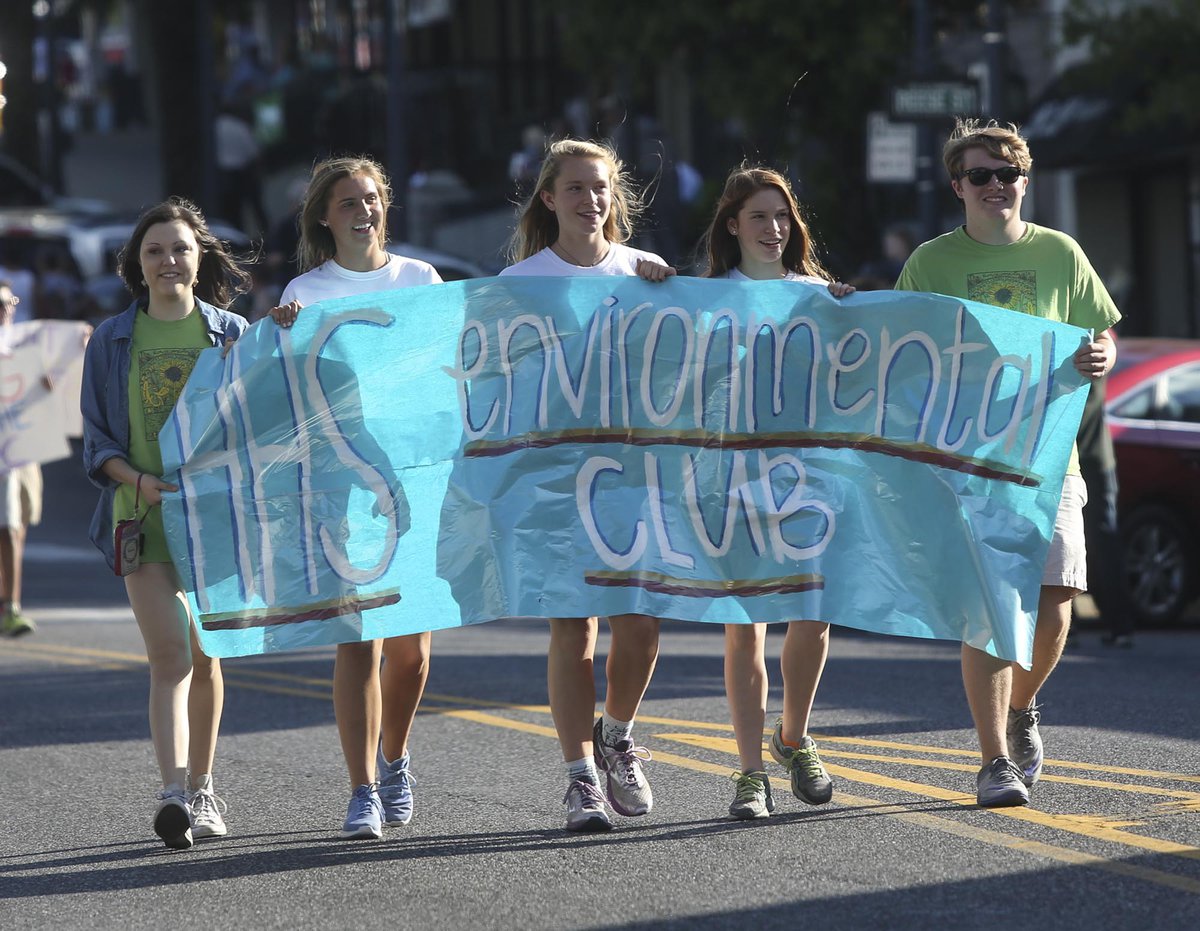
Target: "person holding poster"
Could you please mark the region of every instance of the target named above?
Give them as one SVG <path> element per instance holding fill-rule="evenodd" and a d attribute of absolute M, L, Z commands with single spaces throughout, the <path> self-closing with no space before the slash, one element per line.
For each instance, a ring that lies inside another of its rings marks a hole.
<path fill-rule="evenodd" d="M 811 236 L 786 177 L 771 169 L 742 166 L 731 171 L 702 242 L 707 256 L 706 277 L 736 280 L 784 280 L 825 287 L 837 298 L 854 292 L 854 286 L 832 280 L 815 256 Z M 829 623 L 800 620 L 789 622 L 780 661 L 784 684 L 784 708 L 768 744 L 772 757 L 789 771 L 793 795 L 810 805 L 826 804 L 832 797 L 833 783 L 821 762 L 815 743 L 806 731 L 828 652 Z M 734 819 L 767 818 L 775 806 L 763 761 L 763 736 L 768 690 L 768 677 L 765 660 L 766 623 L 725 625 L 725 685 L 739 756 L 740 770 L 734 774 L 735 797 L 728 810 Z"/>
<path fill-rule="evenodd" d="M 173 197 L 143 213 L 119 257 L 119 274 L 135 299 L 126 311 L 100 324 L 85 353 L 81 405 L 84 423 L 83 466 L 102 493 L 91 526 L 91 538 L 112 566 L 117 566 L 113 532 L 118 522 L 140 519 L 140 552 L 122 552 L 133 564 L 120 566 L 131 606 L 146 647 L 151 676 L 149 714 L 152 739 L 162 779 L 153 829 L 169 848 L 191 848 L 194 838 L 224 835 L 223 802 L 213 793 L 213 760 L 223 704 L 223 683 L 219 661 L 205 656 L 196 639 L 182 582 L 168 553 L 159 506 L 163 494 L 178 489 L 163 480 L 158 435 L 202 350 L 234 341 L 246 328 L 246 320 L 223 309 L 250 281 L 191 201 Z"/>
<path fill-rule="evenodd" d="M 334 671 L 334 703 L 339 735 L 350 778 L 351 796 L 342 832 L 342 838 L 381 838 L 383 826 L 405 825 L 412 819 L 414 805 L 408 740 L 428 676 L 431 636 L 429 631 L 377 641 L 343 642 L 337 648 Z M 302 307 L 321 300 L 442 282 L 436 270 L 428 263 L 387 253 L 386 219 L 391 199 L 389 182 L 381 167 L 369 158 L 330 158 L 315 165 L 301 209 L 299 256 L 304 273 L 288 284 L 271 316 L 279 326 L 290 327 Z"/>
<path fill-rule="evenodd" d="M 548 669 L 548 698 L 568 773 L 566 830 L 588 832 L 608 831 L 613 826 L 605 807 L 605 796 L 615 811 L 627 816 L 642 816 L 652 809 L 653 796 L 641 765 L 651 754 L 632 740 L 633 720 L 653 673 L 658 653 L 659 619 L 642 615 L 610 616 L 612 643 L 606 666 L 608 686 L 603 717 L 594 721 L 596 700 L 593 661 L 598 629 L 598 618 L 551 618 Z M 533 192 L 521 212 L 509 251 L 514 261 L 500 276 L 579 276 L 638 275 L 648 281 L 662 281 L 676 272 L 657 255 L 625 246 L 642 205 L 639 194 L 633 190 L 614 150 L 606 144 L 565 138 L 549 145 Z M 600 772 L 605 772 L 605 792 L 601 793 Z"/>
<path fill-rule="evenodd" d="M 0 470 L 0 635 L 14 637 L 34 632 L 36 626 L 32 619 L 22 613 L 21 606 L 24 545 L 27 527 L 40 523 L 42 498 L 42 478 L 40 465 L 33 461 L 8 470 Z M 15 318 L 15 311 L 21 300 L 15 295 L 10 280 L 0 277 L 0 330 L 8 328 Z M 9 352 L 7 337 L 0 331 L 0 356 Z"/>
<path fill-rule="evenodd" d="M 1033 161 L 1027 143 L 1014 126 L 960 119 L 944 148 L 943 158 L 953 190 L 965 208 L 965 224 L 918 247 L 906 263 L 895 289 L 933 292 L 965 298 L 1090 329 L 1095 335 L 1073 355 L 1074 367 L 1085 379 L 1098 380 L 1111 370 L 1117 354 L 1109 329 L 1122 316 L 1079 245 L 1068 235 L 1022 220 L 1021 211 Z M 1073 450 L 1064 481 L 1038 603 L 1031 669 L 1027 670 L 963 643 L 962 672 L 967 699 L 979 738 L 983 765 L 977 776 L 977 802 L 983 807 L 1025 805 L 1043 767 L 1043 750 L 1036 697 L 1061 657 L 1069 628 L 1072 599 L 1087 588 L 1083 511 L 1088 491 L 1080 475 L 1078 455 Z"/>

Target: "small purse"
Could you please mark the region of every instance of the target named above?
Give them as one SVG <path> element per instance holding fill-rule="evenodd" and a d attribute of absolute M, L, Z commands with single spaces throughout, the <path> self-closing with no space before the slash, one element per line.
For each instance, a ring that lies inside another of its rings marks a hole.
<path fill-rule="evenodd" d="M 114 532 L 114 573 L 120 577 L 127 576 L 139 568 L 144 539 L 141 526 L 141 519 L 137 515 L 138 507 L 140 503 L 140 484 L 143 476 L 140 472 L 136 483 L 134 517 L 117 522 Z"/>

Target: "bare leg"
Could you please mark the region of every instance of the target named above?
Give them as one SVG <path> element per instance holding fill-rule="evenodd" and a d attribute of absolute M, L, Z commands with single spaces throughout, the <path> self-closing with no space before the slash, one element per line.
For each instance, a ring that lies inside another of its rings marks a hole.
<path fill-rule="evenodd" d="M 1050 675 L 1061 657 L 1069 630 L 1071 615 L 1071 603 L 1077 591 L 1072 588 L 1057 586 L 1042 586 L 1039 598 L 1039 605 L 1034 638 L 1032 667 L 1030 672 L 1013 663 L 1011 704 L 1014 709 L 1024 709 L 1033 706 L 1038 692 Z"/>
<path fill-rule="evenodd" d="M 829 624 L 815 621 L 794 621 L 789 623 L 781 656 L 781 668 L 784 684 L 784 700 L 782 736 L 787 743 L 796 744 L 807 735 L 810 717 L 817 690 L 827 658 L 829 646 Z"/>
<path fill-rule="evenodd" d="M 192 662 L 188 611 L 173 566 L 166 563 L 146 563 L 124 578 L 128 597 L 144 641 L 151 674 L 150 686 L 149 719 L 152 740 L 164 787 L 174 785 L 185 789 L 187 754 L 189 741 L 188 698 L 192 674 Z"/>
<path fill-rule="evenodd" d="M 334 672 L 334 705 L 340 740 L 350 779 L 352 792 L 357 786 L 375 782 L 375 756 L 379 739 L 381 708 L 379 665 L 381 652 L 380 640 L 338 644 Z"/>
<path fill-rule="evenodd" d="M 743 772 L 763 771 L 764 767 L 763 756 L 763 737 L 768 691 L 768 680 L 765 658 L 766 623 L 725 625 L 725 645 L 724 674 L 727 699 L 739 755 L 739 765 Z"/>
<path fill-rule="evenodd" d="M 592 752 L 591 738 L 595 712 L 594 654 L 598 627 L 597 618 L 550 618 L 551 633 L 547 665 L 548 692 L 552 715 L 565 761 L 571 761 L 590 756 Z"/>
<path fill-rule="evenodd" d="M 383 714 L 381 724 L 383 754 L 388 761 L 399 760 L 407 751 L 409 738 L 414 719 L 428 678 L 431 641 L 431 632 L 389 638 L 383 641 L 382 650 L 384 661 L 380 675 Z"/>
<path fill-rule="evenodd" d="M 974 720 L 984 765 L 999 756 L 1007 756 L 1006 731 L 1008 702 L 1011 691 L 1011 664 L 963 643 L 962 648 L 962 675 L 967 699 Z"/>
<path fill-rule="evenodd" d="M 652 676 L 658 655 L 660 621 L 656 618 L 634 614 L 611 616 L 609 622 L 612 634 L 611 645 L 606 665 L 607 687 L 605 710 L 613 718 L 623 721 L 633 721 Z"/>
<path fill-rule="evenodd" d="M 201 649 L 194 627 L 190 625 L 191 629 L 191 645 L 193 669 L 191 686 L 188 701 L 188 713 L 190 733 L 188 761 L 193 782 L 201 776 L 212 773 L 219 727 L 223 711 L 224 689 L 220 659 L 208 657 Z"/>
<path fill-rule="evenodd" d="M 0 601 L 8 602 L 13 605 L 19 605 L 21 601 L 22 585 L 23 550 L 25 535 L 25 527 L 0 528 Z"/>

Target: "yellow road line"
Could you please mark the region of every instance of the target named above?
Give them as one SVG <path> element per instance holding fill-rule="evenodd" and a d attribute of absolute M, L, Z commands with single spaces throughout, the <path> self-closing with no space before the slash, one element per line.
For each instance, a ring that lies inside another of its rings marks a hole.
<path fill-rule="evenodd" d="M 1200 881 L 1117 860 L 1113 860 L 1039 841 L 1030 840 L 924 813 L 906 811 L 903 806 L 887 804 L 877 800 L 839 791 L 833 796 L 836 803 L 850 807 L 870 807 L 883 816 L 895 818 L 928 829 L 1073 865 L 1088 866 L 1107 872 L 1194 894 L 1200 895 Z M 554 729 L 481 712 L 447 710 L 436 713 L 473 722 L 556 738 Z M 728 777 L 731 768 L 655 749 L 654 761 L 697 772 Z M 974 797 L 961 796 L 954 800 L 974 806 Z"/>
<path fill-rule="evenodd" d="M 23 656 L 27 656 L 37 659 L 72 665 L 108 670 L 124 669 L 129 667 L 123 664 L 111 663 L 98 663 L 94 659 L 66 656 L 43 648 L 39 649 L 36 645 L 20 645 L 15 652 Z M 10 648 L 14 645 L 6 644 L 5 648 Z M 5 650 L 0 650 L 1 655 Z"/>
<path fill-rule="evenodd" d="M 1200 860 L 1200 849 L 1171 841 L 1125 832 L 1105 822 L 1095 822 L 1087 816 L 1059 815 L 1022 807 L 986 809 L 991 813 L 1097 839 L 1160 853 Z M 830 773 L 854 781 L 952 802 L 967 807 L 976 807 L 975 797 L 936 786 L 894 778 L 866 771 L 829 764 L 826 768 Z M 730 739 L 687 734 L 655 734 L 656 739 L 664 739 L 736 756 L 736 744 Z"/>
<path fill-rule="evenodd" d="M 975 751 L 869 738 L 831 736 L 814 733 L 812 737 L 824 744 L 841 744 L 974 759 L 977 755 Z M 50 654 L 74 665 L 88 665 L 78 661 L 67 661 L 66 656 L 98 657 L 142 665 L 146 664 L 145 655 L 92 648 L 71 647 L 48 644 L 27 644 L 18 642 L 5 645 L 22 653 Z M 1200 783 L 1200 775 L 1140 769 L 1074 761 L 1046 759 L 1045 766 L 1159 779 Z M 321 687 L 332 687 L 332 678 L 316 678 L 253 668 L 225 662 L 226 679 L 244 687 L 252 687 L 241 677 L 249 677 Z M 531 705 L 426 692 L 423 701 L 475 707 L 480 706 L 539 714 L 550 714 L 549 705 Z M 1043 773 L 1042 780 L 1147 794 L 1160 794 L 1187 800 L 1200 799 L 1200 793 L 1196 794 Z M 647 715 L 638 717 L 640 723 L 731 733 L 731 724 Z M 886 757 L 889 761 L 938 768 L 960 768 L 935 761 Z M 308 694 L 280 690 L 280 694 Z M 858 759 L 878 759 L 867 755 L 860 755 Z M 119 666 L 105 665 L 98 668 L 115 669 Z M 837 751 L 825 750 L 825 755 L 836 755 Z"/>

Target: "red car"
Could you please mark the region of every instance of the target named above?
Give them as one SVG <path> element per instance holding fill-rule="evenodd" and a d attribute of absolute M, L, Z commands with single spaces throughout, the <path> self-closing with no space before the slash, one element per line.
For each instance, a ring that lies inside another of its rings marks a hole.
<path fill-rule="evenodd" d="M 1140 623 L 1154 624 L 1176 620 L 1200 592 L 1200 436 L 1200 341 L 1156 338 L 1127 338 L 1118 340 L 1118 362 L 1108 377 L 1106 410 L 1116 453 L 1119 489 L 1118 516 L 1122 550 L 1122 582 L 1132 610 Z"/>

